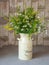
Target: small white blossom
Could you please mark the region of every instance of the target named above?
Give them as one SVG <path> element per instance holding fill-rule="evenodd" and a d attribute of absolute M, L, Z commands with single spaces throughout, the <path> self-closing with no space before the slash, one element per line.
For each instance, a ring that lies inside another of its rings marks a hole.
<path fill-rule="evenodd" d="M 39 26 L 38 30 L 39 34 L 41 32 L 41 28 Z"/>
<path fill-rule="evenodd" d="M 23 15 L 21 13 L 17 13 L 17 15 Z"/>
<path fill-rule="evenodd" d="M 21 29 L 22 32 L 24 29 Z"/>
<path fill-rule="evenodd" d="M 40 18 L 39 15 L 38 18 Z"/>
<path fill-rule="evenodd" d="M 15 29 L 18 29 L 17 25 L 16 27 L 15 25 Z"/>
<path fill-rule="evenodd" d="M 30 26 L 30 23 L 27 24 Z"/>
<path fill-rule="evenodd" d="M 47 35 L 47 30 L 45 30 L 45 31 Z"/>
<path fill-rule="evenodd" d="M 17 28 L 17 26 L 14 27 Z"/>
<path fill-rule="evenodd" d="M 28 19 L 28 16 L 25 16 L 26 19 Z"/>
<path fill-rule="evenodd" d="M 10 22 L 10 25 L 14 24 L 12 23 L 14 22 Z"/>
<path fill-rule="evenodd" d="M 32 27 L 29 22 L 28 24 L 30 28 Z"/>
<path fill-rule="evenodd" d="M 27 25 L 22 26 L 25 27 L 27 27 Z"/>
<path fill-rule="evenodd" d="M 13 26 L 13 23 L 11 21 L 10 25 Z"/>

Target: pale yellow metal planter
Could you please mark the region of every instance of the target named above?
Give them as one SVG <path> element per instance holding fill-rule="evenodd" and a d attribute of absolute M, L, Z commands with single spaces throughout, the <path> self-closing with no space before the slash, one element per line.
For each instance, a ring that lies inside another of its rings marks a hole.
<path fill-rule="evenodd" d="M 18 58 L 19 56 L 19 59 L 24 60 L 31 60 L 32 58 L 32 41 L 31 36 L 30 36 L 27 34 L 20 34 L 19 45 L 18 50 L 19 48 L 18 52 L 19 52 Z"/>

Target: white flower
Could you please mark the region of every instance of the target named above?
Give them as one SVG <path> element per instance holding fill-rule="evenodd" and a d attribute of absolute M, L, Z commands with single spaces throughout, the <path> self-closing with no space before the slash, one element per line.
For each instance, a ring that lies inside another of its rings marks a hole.
<path fill-rule="evenodd" d="M 23 15 L 21 13 L 17 13 L 17 15 Z"/>
<path fill-rule="evenodd" d="M 39 26 L 38 30 L 39 34 L 41 32 L 41 28 Z"/>
<path fill-rule="evenodd" d="M 21 29 L 22 32 L 24 29 Z"/>
<path fill-rule="evenodd" d="M 14 27 L 17 28 L 17 26 Z"/>
<path fill-rule="evenodd" d="M 25 27 L 27 27 L 27 25 L 22 26 Z"/>
<path fill-rule="evenodd" d="M 28 24 L 30 28 L 32 27 L 29 22 Z"/>
<path fill-rule="evenodd" d="M 13 28 L 18 29 L 18 27 L 16 26 Z"/>
<path fill-rule="evenodd" d="M 13 22 L 11 22 L 10 25 L 13 26 Z"/>
<path fill-rule="evenodd" d="M 28 19 L 28 16 L 25 16 L 26 19 Z"/>
<path fill-rule="evenodd" d="M 10 22 L 10 26 L 11 25 L 14 23 Z"/>
<path fill-rule="evenodd" d="M 39 15 L 38 18 L 40 18 Z"/>
<path fill-rule="evenodd" d="M 27 24 L 30 26 L 30 23 Z"/>

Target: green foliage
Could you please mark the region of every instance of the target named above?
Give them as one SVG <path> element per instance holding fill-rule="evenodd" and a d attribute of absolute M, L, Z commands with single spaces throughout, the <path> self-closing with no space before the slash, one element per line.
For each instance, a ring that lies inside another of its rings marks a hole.
<path fill-rule="evenodd" d="M 9 17 L 9 23 L 11 28 L 13 28 L 13 29 L 16 33 L 19 34 L 19 33 L 32 34 L 33 33 L 39 32 L 39 30 L 41 31 L 42 25 L 41 24 L 40 18 L 38 18 L 36 10 L 35 12 L 33 8 L 28 8 L 22 12 L 19 11 L 19 12 L 17 12 L 17 16 L 11 16 Z M 40 29 L 39 29 L 40 28 Z"/>

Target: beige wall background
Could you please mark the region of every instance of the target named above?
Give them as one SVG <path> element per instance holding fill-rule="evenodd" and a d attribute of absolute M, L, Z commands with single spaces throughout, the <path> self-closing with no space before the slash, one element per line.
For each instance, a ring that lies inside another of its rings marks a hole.
<path fill-rule="evenodd" d="M 14 35 L 14 32 L 10 32 L 8 30 L 4 29 L 4 27 L 2 27 L 6 25 L 7 21 L 6 21 L 3 19 L 3 16 L 9 16 L 9 15 L 14 15 L 15 14 L 16 15 L 16 8 L 17 6 L 20 6 L 20 9 L 22 11 L 24 9 L 28 7 L 33 7 L 37 11 L 41 12 L 38 14 L 41 18 L 44 18 L 44 20 L 43 21 L 47 23 L 47 21 L 49 21 L 49 0 L 0 0 L 0 47 L 4 46 L 4 45 L 9 45 L 9 44 L 16 45 L 18 44 L 18 41 L 17 41 L 16 37 L 19 37 L 19 35 Z M 34 45 L 38 44 L 38 45 L 43 45 L 43 36 L 46 36 L 46 32 L 45 35 L 43 35 L 43 33 L 39 34 L 39 35 L 36 35 L 35 40 L 34 40 Z M 49 45 L 49 42 L 48 41 L 45 41 L 44 45 Z M 49 27 L 49 24 L 48 27 Z M 49 32 L 49 30 L 48 31 Z M 49 35 L 49 33 L 48 34 Z M 37 38 L 37 37 L 39 37 Z M 38 40 L 38 41 L 37 40 Z M 37 43 L 38 42 L 38 43 Z"/>

